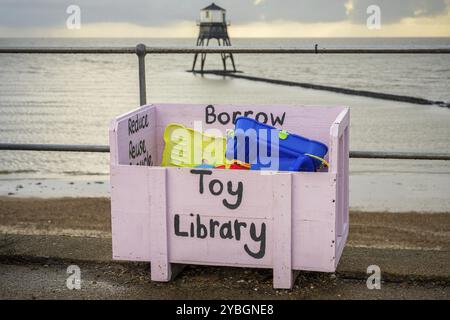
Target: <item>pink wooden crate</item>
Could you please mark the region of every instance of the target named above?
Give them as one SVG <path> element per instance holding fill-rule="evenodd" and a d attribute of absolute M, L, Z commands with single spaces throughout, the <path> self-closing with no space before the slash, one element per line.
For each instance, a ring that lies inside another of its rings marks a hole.
<path fill-rule="evenodd" d="M 258 106 L 154 104 L 145 106 L 114 119 L 110 127 L 111 158 L 110 163 L 111 187 L 113 259 L 151 262 L 151 279 L 157 281 L 169 281 L 174 273 L 174 265 L 189 264 L 269 268 L 273 268 L 275 288 L 291 288 L 295 279 L 295 270 L 334 272 L 341 256 L 348 234 L 349 189 L 348 184 L 349 146 L 349 108 L 339 107 Z M 202 121 L 204 130 L 215 128 L 224 133 L 234 126 L 232 122 L 237 115 L 247 115 L 282 129 L 323 142 L 330 148 L 327 157 L 330 164 L 328 171 L 310 173 L 294 172 L 269 172 L 234 170 L 196 170 L 189 168 L 160 167 L 164 145 L 163 134 L 166 125 L 173 122 L 193 128 L 195 121 Z"/>

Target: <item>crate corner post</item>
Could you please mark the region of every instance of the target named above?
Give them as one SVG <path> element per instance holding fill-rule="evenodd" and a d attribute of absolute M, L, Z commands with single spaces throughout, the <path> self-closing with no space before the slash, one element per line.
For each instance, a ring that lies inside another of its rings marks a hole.
<path fill-rule="evenodd" d="M 150 194 L 149 193 L 150 213 L 150 257 L 151 281 L 168 282 L 178 275 L 184 268 L 184 264 L 173 264 L 170 262 L 169 241 L 169 216 L 167 208 L 167 168 L 161 167 L 153 167 L 148 172 L 148 179 Z"/>
<path fill-rule="evenodd" d="M 292 182 L 292 175 L 288 173 L 277 173 L 272 176 L 273 185 L 276 186 L 273 190 L 273 212 L 278 213 L 273 215 L 273 226 L 274 230 L 273 245 L 273 285 L 274 289 L 292 289 L 298 273 L 293 270 L 292 257 Z"/>
<path fill-rule="evenodd" d="M 350 108 L 344 108 L 342 112 L 338 116 L 330 129 L 331 143 L 331 152 L 332 156 L 330 160 L 330 171 L 336 174 L 335 221 L 335 258 L 334 267 L 336 268 L 342 254 L 348 236 L 349 228 L 349 142 Z"/>

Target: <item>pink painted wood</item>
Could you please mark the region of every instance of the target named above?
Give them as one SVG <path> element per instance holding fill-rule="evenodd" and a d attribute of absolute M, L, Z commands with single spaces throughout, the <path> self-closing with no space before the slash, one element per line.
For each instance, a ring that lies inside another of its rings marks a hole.
<path fill-rule="evenodd" d="M 348 233 L 348 140 L 349 112 L 347 108 L 336 107 L 250 106 L 161 105 L 157 104 L 143 107 L 113 120 L 110 127 L 113 258 L 121 260 L 150 261 L 152 280 L 169 281 L 172 275 L 171 267 L 174 263 L 270 268 L 274 269 L 274 288 L 291 288 L 295 279 L 293 270 L 305 270 L 329 272 L 335 271 L 344 247 Z M 173 121 L 193 128 L 196 121 L 202 121 L 203 129 L 216 129 L 224 133 L 227 128 L 232 128 L 232 115 L 253 111 L 252 116 L 265 120 L 279 119 L 276 126 L 323 142 L 329 146 L 329 171 L 313 173 L 290 172 L 262 174 L 258 171 L 211 170 L 193 171 L 189 168 L 157 167 L 161 160 L 163 146 L 162 137 L 165 126 Z M 242 197 L 239 201 L 239 185 Z"/>
<path fill-rule="evenodd" d="M 171 278 L 171 270 L 169 258 L 169 243 L 167 201 L 167 183 L 166 168 L 154 168 L 151 178 L 148 181 L 151 191 L 149 195 L 150 199 L 150 231 L 150 245 L 151 275 L 153 281 L 169 281 Z"/>
<path fill-rule="evenodd" d="M 272 213 L 274 227 L 273 254 L 273 287 L 280 288 L 288 289 L 292 288 L 294 280 L 292 266 L 292 187 L 292 178 L 290 174 L 281 174 L 277 173 L 273 176 L 274 184 L 274 194 L 276 195 L 273 199 L 273 215 Z"/>

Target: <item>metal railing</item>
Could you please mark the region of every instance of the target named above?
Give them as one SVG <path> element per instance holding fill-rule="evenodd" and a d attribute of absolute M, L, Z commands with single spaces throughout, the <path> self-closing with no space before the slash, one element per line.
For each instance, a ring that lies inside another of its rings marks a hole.
<path fill-rule="evenodd" d="M 80 145 L 58 144 L 32 144 L 10 143 L 0 143 L 0 150 L 21 151 L 45 151 L 68 152 L 78 152 L 101 153 L 107 153 L 111 150 L 108 145 Z M 450 161 L 450 153 L 427 153 L 405 152 L 388 152 L 366 151 L 350 151 L 350 158 L 360 158 L 383 159 L 392 159 L 415 160 L 443 160 Z"/>
<path fill-rule="evenodd" d="M 311 54 L 315 53 L 320 54 L 450 54 L 450 48 L 371 48 L 363 49 L 351 48 L 337 49 L 293 48 L 255 48 L 233 47 L 151 47 L 139 44 L 135 47 L 36 47 L 0 47 L 0 53 L 21 54 L 143 54 L 182 54 L 205 53 L 224 53 L 247 54 Z"/>
<path fill-rule="evenodd" d="M 315 48 L 311 49 L 295 48 L 248 48 L 226 47 L 148 47 L 143 44 L 139 44 L 134 47 L 6 47 L 0 48 L 0 54 L 136 54 L 138 58 L 139 86 L 140 105 L 145 105 L 147 100 L 145 69 L 145 58 L 147 54 L 184 54 L 207 53 L 217 54 L 224 53 L 247 54 L 450 54 L 450 48 L 416 48 L 412 49 L 398 48 L 364 49 L 325 49 Z M 0 150 L 29 151 L 85 152 L 109 152 L 109 146 L 105 145 L 77 145 L 43 144 L 0 143 Z M 350 158 L 395 159 L 418 160 L 450 160 L 450 153 L 433 153 L 399 152 L 355 151 L 350 151 Z"/>

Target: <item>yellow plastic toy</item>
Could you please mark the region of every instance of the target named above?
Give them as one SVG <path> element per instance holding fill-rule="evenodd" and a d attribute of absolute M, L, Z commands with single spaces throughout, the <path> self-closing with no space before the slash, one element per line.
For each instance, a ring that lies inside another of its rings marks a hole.
<path fill-rule="evenodd" d="M 162 166 L 193 167 L 204 165 L 218 166 L 223 165 L 227 162 L 225 157 L 226 145 L 226 141 L 225 137 L 206 134 L 200 132 L 182 125 L 173 123 L 167 125 L 164 134 L 165 147 L 163 153 Z"/>

